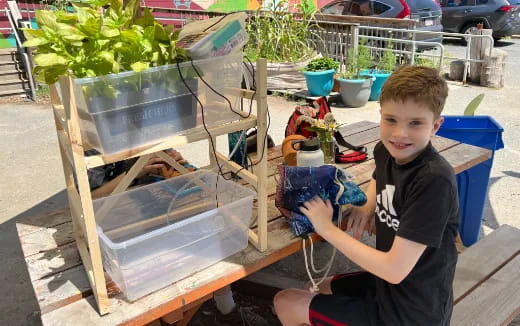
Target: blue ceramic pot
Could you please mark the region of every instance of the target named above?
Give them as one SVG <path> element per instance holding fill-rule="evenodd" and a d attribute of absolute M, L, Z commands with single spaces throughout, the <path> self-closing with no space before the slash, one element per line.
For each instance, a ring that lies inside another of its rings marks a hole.
<path fill-rule="evenodd" d="M 383 85 L 391 74 L 391 72 L 379 71 L 374 70 L 372 73 L 371 70 L 363 70 L 361 73 L 362 76 L 371 76 L 375 77 L 375 79 L 372 85 L 371 89 L 371 93 L 369 99 L 371 101 L 375 101 L 379 99 Z"/>
<path fill-rule="evenodd" d="M 307 86 L 309 93 L 313 96 L 325 96 L 329 95 L 332 89 L 333 85 L 333 77 L 335 72 L 334 68 L 329 70 L 319 71 L 303 71 L 306 81 Z"/>

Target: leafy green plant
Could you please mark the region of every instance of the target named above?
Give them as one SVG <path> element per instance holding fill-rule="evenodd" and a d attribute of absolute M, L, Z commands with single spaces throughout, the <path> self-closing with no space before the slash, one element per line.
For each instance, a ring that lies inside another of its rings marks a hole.
<path fill-rule="evenodd" d="M 268 10 L 264 10 L 258 9 L 254 15 L 249 18 L 246 28 L 249 35 L 249 41 L 245 48 L 246 55 L 252 60 L 261 57 L 265 58 L 273 62 L 290 62 L 301 61 L 312 56 L 314 49 L 311 37 L 319 38 L 312 30 L 315 24 L 313 21 L 316 9 L 312 0 L 302 0 L 296 8 L 298 13 L 302 17 L 300 19 L 288 10 L 288 0 L 282 0 Z"/>
<path fill-rule="evenodd" d="M 427 58 L 421 57 L 417 55 L 414 59 L 414 64 L 416 65 L 428 67 L 433 68 L 437 68 L 437 66 L 438 66 L 434 60 Z"/>
<path fill-rule="evenodd" d="M 380 72 L 392 72 L 395 68 L 397 61 L 396 55 L 394 54 L 392 50 L 393 46 L 392 42 L 388 42 L 386 49 L 383 52 L 376 66 L 376 70 Z"/>
<path fill-rule="evenodd" d="M 85 1 L 72 3 L 75 12 L 40 10 L 36 12 L 36 20 L 41 29 L 23 29 L 27 39 L 23 46 L 36 48 L 35 65 L 34 72 L 38 80 L 50 84 L 55 83 L 61 75 L 69 75 L 77 78 L 92 77 L 131 70 L 139 72 L 154 66 L 186 61 L 188 57 L 184 50 L 176 47 L 179 31 L 174 31 L 172 26 L 164 27 L 154 19 L 149 9 L 145 8 L 141 17 L 136 17 L 139 6 L 139 0 L 130 0 L 125 7 L 120 0 L 83 0 Z"/>
<path fill-rule="evenodd" d="M 318 58 L 313 59 L 305 66 L 304 70 L 307 71 L 321 71 L 333 69 L 335 70 L 339 68 L 339 63 L 336 61 L 330 58 L 326 57 L 320 57 Z"/>
<path fill-rule="evenodd" d="M 464 115 L 467 116 L 474 116 L 474 114 L 476 110 L 482 101 L 485 95 L 484 93 L 481 93 L 472 100 L 467 106 L 464 111 Z"/>
<path fill-rule="evenodd" d="M 372 68 L 373 65 L 370 50 L 366 45 L 366 41 L 364 41 L 359 44 L 357 54 L 354 50 L 354 48 L 350 48 L 347 52 L 348 60 L 346 70 L 341 74 L 341 78 L 350 79 L 360 79 L 361 77 L 360 73 L 363 70 Z"/>

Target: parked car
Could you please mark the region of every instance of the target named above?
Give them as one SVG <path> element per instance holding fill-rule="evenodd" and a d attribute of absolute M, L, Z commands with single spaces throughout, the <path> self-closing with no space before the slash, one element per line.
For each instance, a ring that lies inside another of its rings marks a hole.
<path fill-rule="evenodd" d="M 520 11 L 516 3 L 519 1 L 515 0 L 515 4 L 511 4 L 508 0 L 441 0 L 442 12 L 442 24 L 445 32 L 464 33 L 468 33 L 477 28 L 477 24 L 482 23 L 484 28 L 493 29 L 493 37 L 497 40 L 503 37 L 512 35 L 516 33 L 520 33 Z"/>
<path fill-rule="evenodd" d="M 443 29 L 441 22 L 441 17 L 442 13 L 439 3 L 433 0 L 337 0 L 329 3 L 321 8 L 321 13 L 325 14 L 340 15 L 372 16 L 386 18 L 394 18 L 413 19 L 417 21 L 416 26 L 418 30 L 424 31 L 441 32 Z M 437 42 L 442 43 L 442 36 L 429 34 L 423 34 L 421 33 L 416 35 L 416 41 Z M 418 48 L 428 48 L 428 46 L 421 46 Z"/>

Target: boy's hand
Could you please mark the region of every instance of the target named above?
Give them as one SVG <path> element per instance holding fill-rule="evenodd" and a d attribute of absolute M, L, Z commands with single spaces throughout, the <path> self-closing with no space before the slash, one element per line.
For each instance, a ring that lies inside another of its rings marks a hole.
<path fill-rule="evenodd" d="M 302 207 L 300 207 L 300 211 L 307 216 L 313 225 L 316 232 L 321 235 L 329 229 L 334 226 L 333 221 L 332 223 L 333 208 L 330 200 L 324 201 L 320 198 L 316 196 L 312 199 L 304 203 Z"/>
<path fill-rule="evenodd" d="M 162 159 L 158 157 L 153 157 L 149 159 L 149 160 L 138 175 L 139 178 L 149 173 L 151 174 L 160 175 L 161 173 L 161 169 L 165 167 L 171 166 Z M 180 153 L 173 149 L 168 149 L 164 151 L 177 162 L 182 165 L 186 164 L 187 162 Z"/>
<path fill-rule="evenodd" d="M 371 235 L 375 233 L 375 223 L 373 214 L 367 214 L 359 207 L 355 207 L 350 210 L 348 217 L 347 223 L 347 227 L 346 231 L 348 232 L 352 231 L 353 237 L 359 240 L 361 239 L 365 230 Z"/>
<path fill-rule="evenodd" d="M 157 157 L 151 157 L 141 171 L 139 172 L 138 177 L 141 177 L 149 173 L 152 174 L 159 174 L 161 169 L 162 168 L 166 166 L 166 164 L 161 158 Z"/>
<path fill-rule="evenodd" d="M 165 150 L 165 152 L 176 161 L 180 164 L 183 165 L 187 163 L 187 162 L 179 152 L 173 149 L 169 149 Z"/>

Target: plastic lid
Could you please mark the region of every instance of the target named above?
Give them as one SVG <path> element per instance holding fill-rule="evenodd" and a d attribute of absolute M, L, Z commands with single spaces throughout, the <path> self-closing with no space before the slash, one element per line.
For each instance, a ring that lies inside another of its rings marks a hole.
<path fill-rule="evenodd" d="M 320 149 L 320 144 L 318 138 L 311 138 L 313 139 L 306 140 L 300 143 L 300 150 L 305 151 L 315 151 Z"/>

